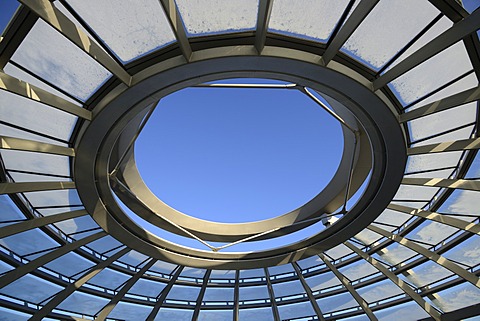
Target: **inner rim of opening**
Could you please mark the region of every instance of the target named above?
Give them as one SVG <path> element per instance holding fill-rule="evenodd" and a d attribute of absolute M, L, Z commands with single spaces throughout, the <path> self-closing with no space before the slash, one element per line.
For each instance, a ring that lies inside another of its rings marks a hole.
<path fill-rule="evenodd" d="M 156 196 L 166 204 L 185 214 L 209 221 L 228 223 L 238 223 L 264 220 L 286 213 L 303 205 L 319 193 L 330 182 L 340 163 L 343 150 L 343 136 L 340 123 L 304 93 L 294 88 L 240 88 L 190 87 L 164 97 L 159 103 L 135 142 L 135 153 L 136 163 L 145 182 Z M 215 84 L 260 84 L 279 85 L 285 82 L 261 79 L 231 79 L 215 82 Z M 314 95 L 326 103 L 319 94 Z"/>

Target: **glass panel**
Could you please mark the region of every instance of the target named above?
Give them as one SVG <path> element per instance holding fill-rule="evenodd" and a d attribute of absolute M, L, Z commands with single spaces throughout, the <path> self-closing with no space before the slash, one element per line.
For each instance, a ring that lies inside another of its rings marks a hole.
<path fill-rule="evenodd" d="M 407 235 L 408 239 L 420 241 L 429 244 L 435 245 L 439 243 L 447 238 L 454 233 L 458 231 L 458 229 L 444 224 L 432 221 L 426 221 Z"/>
<path fill-rule="evenodd" d="M 78 233 L 87 230 L 96 228 L 100 228 L 90 216 L 86 215 L 81 217 L 76 218 L 62 221 L 55 223 L 55 226 L 61 230 L 66 234 Z"/>
<path fill-rule="evenodd" d="M 419 49 L 442 33 L 453 25 L 452 21 L 446 17 L 442 17 L 438 22 L 423 35 L 410 47 L 397 59 L 395 61 L 387 70 L 391 68 Z"/>
<path fill-rule="evenodd" d="M 166 287 L 166 284 L 156 281 L 149 280 L 145 279 L 139 279 L 131 288 L 128 293 L 134 294 L 151 297 L 157 297 L 162 290 Z"/>
<path fill-rule="evenodd" d="M 405 46 L 423 29 L 438 15 L 439 11 L 427 1 L 409 0 L 391 0 L 389 1 L 380 1 L 368 15 L 347 41 L 342 49 L 349 54 L 363 62 L 373 69 L 378 70 Z M 410 10 L 413 6 L 416 10 Z"/>
<path fill-rule="evenodd" d="M 424 318 L 428 318 L 429 316 L 419 305 L 414 302 L 410 302 L 389 308 L 384 309 L 374 312 L 375 316 L 377 317 L 379 321 L 404 320 L 419 320 Z"/>
<path fill-rule="evenodd" d="M 192 319 L 193 314 L 193 310 L 179 309 L 161 308 L 155 318 L 155 321 L 171 320 L 182 321 L 191 321 Z"/>
<path fill-rule="evenodd" d="M 29 174 L 13 172 L 12 171 L 8 171 L 9 175 L 10 175 L 14 182 L 32 182 L 53 181 L 72 181 L 72 179 L 70 178 L 61 177 L 47 176 L 35 174 Z"/>
<path fill-rule="evenodd" d="M 239 320 L 243 321 L 254 320 L 274 321 L 272 309 L 271 307 L 266 307 L 266 308 L 244 309 L 239 309 Z"/>
<path fill-rule="evenodd" d="M 383 249 L 372 255 L 373 257 L 392 266 L 411 258 L 418 254 L 417 253 L 402 245 L 395 243 Z"/>
<path fill-rule="evenodd" d="M 406 172 L 412 172 L 421 171 L 439 168 L 443 167 L 456 166 L 458 163 L 463 152 L 447 152 L 445 153 L 440 153 L 420 155 L 409 156 L 407 163 Z"/>
<path fill-rule="evenodd" d="M 479 178 L 480 176 L 480 153 L 477 153 L 477 154 L 465 177 L 466 178 Z"/>
<path fill-rule="evenodd" d="M 48 143 L 61 146 L 67 146 L 67 144 L 63 142 L 58 142 L 60 141 L 48 138 L 47 138 L 43 136 L 31 133 L 28 132 L 20 129 L 15 128 L 2 124 L 0 124 L 0 135 L 12 137 L 32 140 L 42 142 Z"/>
<path fill-rule="evenodd" d="M 388 224 L 396 226 L 400 226 L 402 225 L 409 220 L 412 216 L 412 215 L 407 214 L 400 212 L 387 209 L 382 212 L 382 214 L 374 221 L 377 223 L 381 223 Z"/>
<path fill-rule="evenodd" d="M 336 260 L 342 257 L 352 253 L 352 252 L 349 248 L 342 244 L 339 245 L 325 252 L 325 254 L 326 254 L 332 258 L 334 260 Z"/>
<path fill-rule="evenodd" d="M 198 321 L 231 321 L 233 317 L 233 310 L 200 310 Z"/>
<path fill-rule="evenodd" d="M 174 41 L 175 38 L 168 21 L 158 0 L 148 0 L 140 2 L 127 2 L 119 0 L 98 1 L 92 0 L 69 0 L 68 2 L 117 55 L 123 62 L 127 62 L 161 47 Z"/>
<path fill-rule="evenodd" d="M 233 287 L 228 288 L 220 287 L 209 287 L 207 286 L 203 299 L 203 301 L 215 301 L 220 302 L 229 301 L 233 301 L 234 289 Z"/>
<path fill-rule="evenodd" d="M 292 265 L 290 264 L 282 264 L 284 265 L 269 267 L 268 269 L 270 276 L 271 277 L 277 275 L 294 272 L 294 269 Z"/>
<path fill-rule="evenodd" d="M 400 185 L 399 189 L 394 197 L 395 200 L 407 200 L 411 199 L 420 200 L 430 200 L 440 188 L 422 186 Z"/>
<path fill-rule="evenodd" d="M 40 173 L 53 174 L 66 176 L 70 176 L 70 158 L 66 156 L 62 156 L 40 153 L 22 151 L 6 150 L 2 150 L 1 154 L 6 168 L 10 169 L 28 171 Z"/>
<path fill-rule="evenodd" d="M 46 267 L 67 276 L 72 276 L 80 272 L 90 268 L 95 265 L 94 263 L 75 253 L 70 252 L 46 264 L 45 267 Z"/>
<path fill-rule="evenodd" d="M 298 261 L 297 262 L 301 269 L 306 269 L 311 267 L 324 265 L 323 261 L 317 256 L 316 255 L 309 258 Z"/>
<path fill-rule="evenodd" d="M 116 289 L 120 286 L 125 282 L 130 279 L 131 276 L 111 269 L 110 268 L 106 268 L 89 280 L 88 283 L 102 287 L 112 290 Z"/>
<path fill-rule="evenodd" d="M 39 303 L 60 291 L 64 289 L 59 286 L 49 282 L 37 277 L 31 275 L 27 275 L 18 279 L 6 286 L 1 289 L 0 293 L 4 294 L 23 300 L 33 303 Z"/>
<path fill-rule="evenodd" d="M 357 261 L 353 263 L 339 269 L 339 272 L 349 279 L 350 281 L 354 281 L 365 277 L 374 274 L 378 272 L 379 271 L 375 268 L 369 263 L 362 260 L 361 261 Z"/>
<path fill-rule="evenodd" d="M 0 245 L 4 246 L 20 256 L 28 255 L 28 254 L 59 246 L 59 244 L 54 241 L 39 229 L 33 229 L 20 233 L 9 236 L 0 240 Z"/>
<path fill-rule="evenodd" d="M 472 69 L 472 66 L 462 41 L 446 49 L 398 78 L 390 83 L 390 87 L 403 105 L 406 105 L 425 95 Z"/>
<path fill-rule="evenodd" d="M 299 280 L 295 280 L 295 281 L 284 282 L 276 283 L 272 284 L 274 292 L 276 298 L 298 294 L 303 294 L 305 291 Z"/>
<path fill-rule="evenodd" d="M 149 257 L 136 251 L 132 250 L 125 255 L 121 257 L 118 261 L 134 266 L 137 266 L 143 262 Z"/>
<path fill-rule="evenodd" d="M 465 283 L 460 285 L 450 288 L 432 295 L 434 299 L 431 300 L 431 303 L 445 312 L 448 312 L 472 305 L 480 303 L 480 290 L 476 287 L 469 283 Z"/>
<path fill-rule="evenodd" d="M 0 274 L 2 274 L 13 269 L 15 268 L 6 263 L 2 261 L 0 261 Z"/>
<path fill-rule="evenodd" d="M 375 242 L 382 238 L 383 237 L 379 234 L 367 229 L 365 229 L 353 237 L 361 242 L 366 245 L 370 245 Z"/>
<path fill-rule="evenodd" d="M 41 207 L 69 205 L 78 205 L 82 204 L 80 200 L 76 191 L 77 190 L 56 190 L 48 191 L 32 192 L 24 193 L 25 196 L 30 202 L 34 207 Z"/>
<path fill-rule="evenodd" d="M 117 241 L 117 240 L 110 236 L 106 236 L 88 244 L 87 246 L 93 250 L 99 253 L 103 253 L 109 251 L 114 248 L 116 248 L 121 245 L 121 243 Z M 108 254 L 111 255 L 111 253 Z"/>
<path fill-rule="evenodd" d="M 309 277 L 305 279 L 307 283 L 312 290 L 313 291 L 319 291 L 323 289 L 331 287 L 340 285 L 341 283 L 335 276 L 332 272 L 328 272 L 320 274 L 310 277 Z"/>
<path fill-rule="evenodd" d="M 173 300 L 190 301 L 196 301 L 197 298 L 200 291 L 200 286 L 192 286 L 174 285 L 170 291 L 167 296 L 167 300 L 169 299 Z"/>
<path fill-rule="evenodd" d="M 401 278 L 406 281 L 411 283 L 417 287 L 422 287 L 439 281 L 452 275 L 453 273 L 434 262 L 428 260 L 427 262 L 410 270 L 406 271 L 406 275 L 402 273 L 397 275 Z"/>
<path fill-rule="evenodd" d="M 1 307 L 0 308 L 0 314 L 2 318 L 1 320 L 4 321 L 25 321 L 29 320 L 32 316 L 27 314 Z"/>
<path fill-rule="evenodd" d="M 150 269 L 150 271 L 152 271 L 165 274 L 170 274 L 174 271 L 177 266 L 173 264 L 165 262 L 157 261 Z"/>
<path fill-rule="evenodd" d="M 239 288 L 239 300 L 242 301 L 260 300 L 264 300 L 269 299 L 269 295 L 268 290 L 266 285 L 260 285 L 262 286 L 240 287 Z"/>
<path fill-rule="evenodd" d="M 307 302 L 296 303 L 292 304 L 280 305 L 278 306 L 278 310 L 280 317 L 281 320 L 286 320 L 296 318 L 313 316 L 315 313 L 311 304 L 308 300 Z"/>
<path fill-rule="evenodd" d="M 274 0 L 268 30 L 272 32 L 275 32 L 291 36 L 291 35 L 309 39 L 318 40 L 325 42 L 329 39 L 341 16 L 344 12 L 350 0 L 329 1 L 327 0 L 310 0 L 297 3 L 293 3 L 287 0 Z"/>
<path fill-rule="evenodd" d="M 460 245 L 441 255 L 448 259 L 452 260 L 456 262 L 459 262 L 468 266 L 472 267 L 480 264 L 480 236 L 474 235 Z"/>
<path fill-rule="evenodd" d="M 182 277 L 201 278 L 205 275 L 206 270 L 205 269 L 201 269 L 188 267 L 184 267 L 184 268 L 181 274 L 179 275 Z"/>
<path fill-rule="evenodd" d="M 215 33 L 221 33 L 237 31 L 253 30 L 256 26 L 258 7 L 258 0 L 245 0 L 241 1 L 231 0 L 199 0 L 195 1 L 181 0 L 175 0 L 189 36 L 197 36 Z"/>
<path fill-rule="evenodd" d="M 115 318 L 125 320 L 146 320 L 151 311 L 154 307 L 142 305 L 129 303 L 120 301 L 110 313 L 108 316 L 110 318 Z"/>
<path fill-rule="evenodd" d="M 337 295 L 330 296 L 318 299 L 316 301 L 320 309 L 323 313 L 327 313 L 335 311 L 339 311 L 357 306 L 358 305 L 354 298 L 352 297 L 350 293 L 346 292 L 341 294 Z"/>
<path fill-rule="evenodd" d="M 430 115 L 408 122 L 412 141 L 414 141 L 440 133 L 449 130 L 454 129 L 472 122 L 476 116 L 477 103 L 471 103 L 459 107 L 440 112 Z"/>
<path fill-rule="evenodd" d="M 74 104 L 81 106 L 79 102 L 71 98 L 57 90 L 53 88 L 44 82 L 22 70 L 11 63 L 7 63 L 4 69 L 4 72 L 16 78 L 24 81 L 35 86 L 45 90 Z"/>
<path fill-rule="evenodd" d="M 389 279 L 361 288 L 357 290 L 358 293 L 366 302 L 371 303 L 387 299 L 403 293 L 403 291 L 391 281 Z"/>
<path fill-rule="evenodd" d="M 265 273 L 263 269 L 254 269 L 250 270 L 240 270 L 240 279 L 249 278 L 260 278 L 265 277 Z"/>
<path fill-rule="evenodd" d="M 69 296 L 62 302 L 57 306 L 60 308 L 68 311 L 90 315 L 94 315 L 110 302 L 109 300 L 100 296 L 92 295 L 84 293 L 79 291 L 75 291 L 74 293 Z"/>
<path fill-rule="evenodd" d="M 72 211 L 81 210 L 85 208 L 82 206 L 67 206 L 65 207 L 47 208 L 37 209 L 36 211 L 44 216 L 48 216 L 60 213 L 68 212 Z"/>
<path fill-rule="evenodd" d="M 476 215 L 480 215 L 480 209 L 478 205 L 480 194 L 476 191 L 458 190 L 454 190 L 454 191 L 444 204 L 439 208 L 438 212 L 450 214 L 459 214 Z M 455 215 L 456 218 L 465 219 L 463 220 L 471 221 L 475 219 L 474 217 L 464 217 L 460 215 Z"/>
<path fill-rule="evenodd" d="M 0 217 L 1 221 L 18 220 L 24 219 L 26 218 L 17 207 L 13 202 L 8 195 L 0 195 L 0 211 L 1 215 Z"/>
<path fill-rule="evenodd" d="M 77 98 L 84 101 L 112 75 L 105 69 L 58 32 L 41 20 L 39 20 L 25 38 L 11 59 L 26 68 L 42 78 L 70 93 Z M 43 44 L 49 44 L 47 47 Z"/>
<path fill-rule="evenodd" d="M 236 271 L 234 270 L 212 270 L 211 272 L 210 279 L 214 279 L 212 280 L 218 279 L 227 280 L 233 280 L 234 282 Z"/>
<path fill-rule="evenodd" d="M 69 139 L 77 119 L 77 117 L 32 100 L 11 93 L 0 89 L 0 112 L 2 121 L 38 132 L 44 134 L 64 140 Z M 50 121 L 55 118 L 55 122 Z"/>

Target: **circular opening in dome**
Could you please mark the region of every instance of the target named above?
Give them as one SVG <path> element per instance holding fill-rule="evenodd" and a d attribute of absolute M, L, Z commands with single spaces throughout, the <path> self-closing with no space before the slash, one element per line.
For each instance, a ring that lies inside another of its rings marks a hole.
<path fill-rule="evenodd" d="M 211 86 L 186 88 L 165 97 L 157 105 L 135 143 L 135 157 L 138 168 L 146 184 L 158 198 L 171 207 L 188 215 L 215 222 L 236 223 L 264 220 L 289 212 L 303 205 L 319 193 L 330 182 L 340 163 L 343 150 L 343 136 L 340 123 L 302 92 L 291 88 L 251 88 L 243 86 L 228 88 Z M 221 80 L 221 84 L 281 84 L 277 81 L 254 79 Z"/>

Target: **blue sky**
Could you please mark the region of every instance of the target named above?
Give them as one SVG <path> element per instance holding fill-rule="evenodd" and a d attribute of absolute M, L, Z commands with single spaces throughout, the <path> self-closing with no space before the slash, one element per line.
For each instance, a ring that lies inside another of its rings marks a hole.
<path fill-rule="evenodd" d="M 322 190 L 333 176 L 340 160 L 343 147 L 343 140 L 340 124 L 306 96 L 297 90 L 261 89 L 188 88 L 168 96 L 161 101 L 137 140 L 135 147 L 136 161 L 143 178 L 152 191 L 167 204 L 187 214 L 204 219 L 223 222 L 244 222 L 264 219 L 285 213 L 304 204 Z M 249 80 L 257 83 L 261 80 Z"/>

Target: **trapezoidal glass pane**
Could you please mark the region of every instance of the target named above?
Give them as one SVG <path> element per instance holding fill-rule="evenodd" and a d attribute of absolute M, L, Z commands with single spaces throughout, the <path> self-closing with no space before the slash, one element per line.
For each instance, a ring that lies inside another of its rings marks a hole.
<path fill-rule="evenodd" d="M 164 12 L 158 0 L 146 0 L 139 2 L 116 0 L 106 0 L 102 1 L 90 0 L 67 0 L 68 4 L 83 18 L 98 35 L 123 62 L 127 62 L 146 54 L 173 42 L 175 38 Z"/>
<path fill-rule="evenodd" d="M 180 13 L 189 36 L 201 36 L 211 34 L 215 34 L 246 31 L 252 30 L 256 27 L 258 7 L 258 0 L 244 0 L 240 1 L 234 0 L 175 0 Z"/>
<path fill-rule="evenodd" d="M 438 10 L 426 0 L 386 0 L 378 3 L 343 46 L 342 50 L 352 56 L 364 63 L 374 70 L 378 70 L 391 59 L 419 33 L 439 14 Z M 413 6 L 416 10 L 411 10 Z"/>
<path fill-rule="evenodd" d="M 298 2 L 294 2 L 287 0 L 274 0 L 268 28 L 268 31 L 292 36 L 315 40 L 322 42 L 327 42 L 347 7 L 349 0 L 339 0 L 335 1 L 325 0 L 310 0 Z"/>
<path fill-rule="evenodd" d="M 38 76 L 46 80 L 60 88 L 68 92 L 75 97 L 83 101 L 88 99 L 112 74 L 72 43 L 51 27 L 41 20 L 38 20 L 12 57 L 13 61 L 26 68 Z"/>

